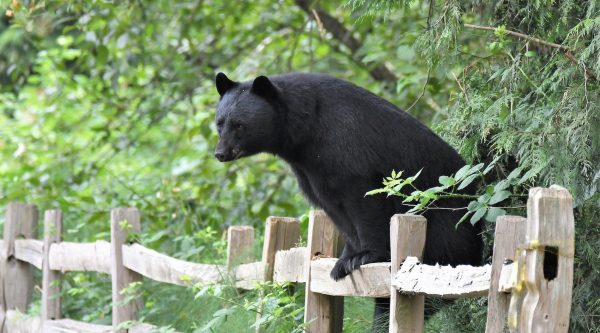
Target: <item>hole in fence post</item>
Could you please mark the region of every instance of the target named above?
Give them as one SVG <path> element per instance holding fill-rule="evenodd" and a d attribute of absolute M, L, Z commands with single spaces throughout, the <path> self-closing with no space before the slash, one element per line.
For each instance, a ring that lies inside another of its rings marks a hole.
<path fill-rule="evenodd" d="M 558 247 L 554 246 L 544 246 L 544 251 L 543 270 L 544 278 L 549 281 L 553 280 L 557 276 L 558 266 Z"/>

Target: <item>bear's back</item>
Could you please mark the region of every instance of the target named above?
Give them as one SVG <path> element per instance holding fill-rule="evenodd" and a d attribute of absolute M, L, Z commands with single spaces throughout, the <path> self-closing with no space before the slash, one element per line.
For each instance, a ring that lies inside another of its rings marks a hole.
<path fill-rule="evenodd" d="M 346 81 L 322 74 L 292 73 L 272 77 L 273 82 L 283 91 L 282 95 L 291 112 L 302 112 L 304 121 L 311 122 L 312 132 L 322 149 L 327 150 L 329 157 L 336 162 L 350 168 L 345 170 L 356 173 L 371 173 L 375 171 L 387 175 L 393 170 L 405 170 L 408 175 L 413 174 L 423 168 L 422 180 L 426 186 L 434 186 L 439 175 L 453 173 L 465 164 L 456 151 L 432 131 L 415 118 L 391 103 L 367 90 Z"/>

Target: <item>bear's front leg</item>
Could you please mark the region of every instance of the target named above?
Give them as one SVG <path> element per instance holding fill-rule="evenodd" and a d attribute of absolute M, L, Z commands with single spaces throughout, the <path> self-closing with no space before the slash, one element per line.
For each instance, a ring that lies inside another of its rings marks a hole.
<path fill-rule="evenodd" d="M 352 244 L 346 240 L 342 253 L 338 259 L 334 267 L 330 273 L 331 278 L 337 281 L 341 279 L 347 275 L 352 271 L 351 266 L 352 262 L 352 258 L 358 253 L 354 246 L 350 245 Z"/>
<path fill-rule="evenodd" d="M 364 264 L 389 261 L 390 257 L 389 253 L 389 223 L 390 219 L 393 214 L 393 208 L 379 201 L 375 200 L 371 197 L 362 197 L 353 200 L 349 200 L 344 206 L 346 213 L 359 238 L 360 248 L 353 251 L 346 255 L 342 255 L 332 270 L 330 275 L 336 281 L 343 278 Z"/>

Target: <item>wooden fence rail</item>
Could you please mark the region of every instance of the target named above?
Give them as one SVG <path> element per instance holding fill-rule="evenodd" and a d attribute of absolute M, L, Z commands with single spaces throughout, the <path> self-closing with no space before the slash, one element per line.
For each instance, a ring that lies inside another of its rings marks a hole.
<path fill-rule="evenodd" d="M 36 240 L 38 212 L 34 204 L 10 203 L 7 208 L 4 226 L 4 238 L 0 243 L 0 332 L 151 332 L 155 326 L 134 321 L 143 303 L 140 297 L 125 303 L 122 290 L 134 282 L 148 278 L 156 281 L 183 286 L 207 282 L 234 281 L 237 288 L 251 289 L 259 282 L 266 281 L 306 283 L 305 321 L 310 332 L 319 333 L 342 332 L 343 296 L 390 297 L 390 332 L 422 332 L 424 297 L 460 298 L 488 296 L 488 316 L 486 332 L 567 332 L 568 328 L 572 287 L 574 244 L 574 226 L 571 195 L 564 188 L 553 186 L 549 188 L 534 188 L 530 190 L 527 218 L 508 216 L 499 217 L 496 223 L 494 250 L 492 264 L 481 267 L 462 266 L 454 267 L 424 265 L 418 262 L 424 247 L 427 222 L 422 216 L 394 215 L 390 222 L 391 262 L 365 265 L 338 283 L 329 278 L 329 274 L 343 243 L 332 223 L 323 211 L 313 211 L 309 217 L 308 247 L 296 247 L 301 239 L 298 219 L 271 217 L 267 219 L 262 259 L 255 262 L 253 257 L 254 231 L 251 227 L 230 227 L 228 231 L 227 265 L 220 265 L 186 262 L 155 251 L 133 242 L 140 231 L 140 214 L 135 208 L 118 208 L 111 211 L 111 242 L 99 241 L 92 243 L 75 243 L 61 241 L 63 214 L 58 210 L 45 211 L 43 240 Z M 71 271 L 111 273 L 113 306 L 111 326 L 91 324 L 62 318 L 60 293 L 62 273 Z M 42 309 L 40 318 L 26 315 L 34 286 L 33 267 L 42 270 Z"/>

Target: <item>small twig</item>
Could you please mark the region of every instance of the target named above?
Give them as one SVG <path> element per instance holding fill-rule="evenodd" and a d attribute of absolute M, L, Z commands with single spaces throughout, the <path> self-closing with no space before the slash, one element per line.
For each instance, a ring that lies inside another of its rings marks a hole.
<path fill-rule="evenodd" d="M 460 89 L 463 93 L 468 103 L 470 102 L 469 99 L 468 95 L 465 88 L 462 85 L 455 74 L 453 72 L 452 74 Z"/>
<path fill-rule="evenodd" d="M 311 9 L 311 11 L 316 21 L 320 35 L 322 40 L 324 39 L 325 31 L 323 24 L 316 10 L 315 9 Z"/>
<path fill-rule="evenodd" d="M 579 62 L 570 50 L 567 50 L 565 53 L 565 57 L 570 61 L 575 64 L 579 65 L 580 64 Z M 594 79 L 596 79 L 596 76 L 589 70 L 585 64 L 581 63 L 582 66 L 584 70 L 584 73 L 586 77 L 586 82 L 587 80 L 587 78 L 590 77 Z"/>
<path fill-rule="evenodd" d="M 429 4 L 427 22 L 427 30 L 430 30 L 431 28 L 431 19 L 433 16 L 434 8 L 434 4 L 435 0 L 429 0 Z"/>
<path fill-rule="evenodd" d="M 427 77 L 420 94 L 418 97 L 405 111 L 408 112 L 417 104 L 424 95 L 425 93 L 425 91 L 430 79 L 431 69 L 431 67 L 429 67 L 427 73 Z"/>

